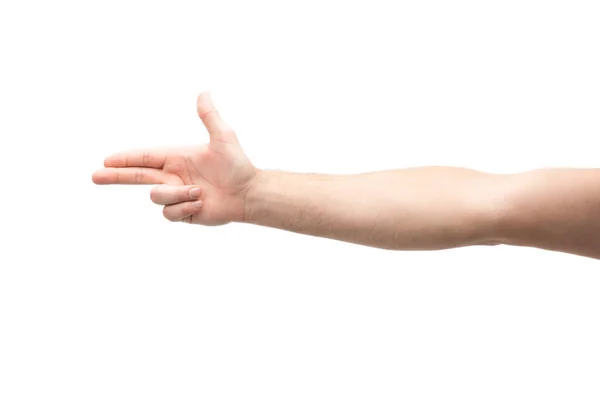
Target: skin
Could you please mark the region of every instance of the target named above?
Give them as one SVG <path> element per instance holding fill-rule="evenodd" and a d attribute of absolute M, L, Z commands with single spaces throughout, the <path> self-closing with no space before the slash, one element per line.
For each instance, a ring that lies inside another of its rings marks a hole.
<path fill-rule="evenodd" d="M 386 249 L 405 250 L 432 250 L 474 245 L 490 245 L 503 244 L 533 247 L 576 254 L 600 259 L 600 169 L 544 169 L 509 175 L 491 174 L 463 168 L 443 167 L 428 167 L 381 171 L 352 175 L 299 174 L 279 171 L 262 170 L 255 167 L 243 151 L 234 131 L 223 122 L 206 92 L 198 97 L 197 106 L 198 114 L 210 136 L 210 143 L 200 146 L 164 149 L 135 150 L 113 154 L 105 159 L 103 168 L 94 173 L 92 179 L 97 184 L 155 184 L 150 193 L 152 202 L 163 206 L 163 214 L 169 220 L 212 226 L 235 222 L 244 222 Z"/>

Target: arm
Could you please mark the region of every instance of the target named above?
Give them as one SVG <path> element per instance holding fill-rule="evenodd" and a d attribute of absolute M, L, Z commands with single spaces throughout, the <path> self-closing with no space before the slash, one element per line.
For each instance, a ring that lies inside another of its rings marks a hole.
<path fill-rule="evenodd" d="M 439 167 L 425 167 L 350 175 L 299 174 L 274 171 L 261 171 L 246 196 L 246 222 L 387 249 L 410 250 L 429 250 L 479 244 L 492 244 L 495 238 L 494 226 L 497 214 L 489 192 L 495 181 L 494 175 L 461 168 Z"/>
<path fill-rule="evenodd" d="M 300 174 L 266 171 L 260 173 L 246 197 L 246 222 L 382 248 L 402 250 L 430 250 L 472 245 L 506 244 L 541 248 L 600 258 L 600 169 L 545 169 L 510 175 L 488 174 L 467 169 L 444 167 L 425 167 L 347 176 Z"/>
<path fill-rule="evenodd" d="M 207 225 L 219 225 L 231 222 L 245 222 L 387 249 L 426 250 L 485 244 L 504 244 L 535 247 L 571 253 L 600 259 L 600 169 L 547 169 L 507 175 L 490 174 L 462 168 L 428 167 L 347 175 L 298 174 L 276 171 L 261 171 L 252 164 L 244 153 L 234 131 L 222 121 L 207 93 L 199 95 L 197 104 L 198 114 L 208 131 L 211 140 L 206 145 L 171 149 L 158 149 L 117 153 L 106 158 L 102 169 L 94 173 L 93 181 L 98 184 L 156 184 L 151 193 L 152 202 L 163 205 L 163 214 L 168 220 Z"/>

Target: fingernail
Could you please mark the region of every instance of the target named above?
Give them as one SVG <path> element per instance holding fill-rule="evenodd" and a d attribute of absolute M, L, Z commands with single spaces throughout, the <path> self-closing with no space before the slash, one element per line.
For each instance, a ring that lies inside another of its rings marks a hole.
<path fill-rule="evenodd" d="M 200 196 L 200 189 L 196 187 L 189 190 L 189 195 L 191 199 L 198 199 Z"/>
<path fill-rule="evenodd" d="M 199 201 L 194 202 L 193 205 L 194 207 L 198 209 L 202 207 L 202 201 L 199 200 Z"/>

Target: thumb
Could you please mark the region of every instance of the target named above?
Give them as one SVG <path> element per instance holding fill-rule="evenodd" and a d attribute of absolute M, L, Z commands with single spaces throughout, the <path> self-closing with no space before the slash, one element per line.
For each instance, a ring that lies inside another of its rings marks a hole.
<path fill-rule="evenodd" d="M 233 131 L 221 118 L 216 109 L 208 92 L 201 92 L 197 99 L 197 112 L 208 132 L 211 140 L 226 140 L 234 139 L 235 135 Z"/>

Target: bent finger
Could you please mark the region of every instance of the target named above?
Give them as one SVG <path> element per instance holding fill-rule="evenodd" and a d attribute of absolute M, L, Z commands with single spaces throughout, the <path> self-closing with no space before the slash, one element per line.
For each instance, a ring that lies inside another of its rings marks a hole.
<path fill-rule="evenodd" d="M 187 217 L 194 215 L 199 212 L 202 206 L 202 200 L 196 200 L 198 201 L 193 201 L 171 205 L 168 205 L 163 208 L 163 214 L 165 218 L 172 222 L 180 221 Z"/>
<path fill-rule="evenodd" d="M 153 188 L 150 193 L 151 200 L 156 204 L 163 205 L 168 205 L 191 201 L 199 199 L 201 194 L 201 191 L 199 187 L 194 185 L 161 185 Z"/>

